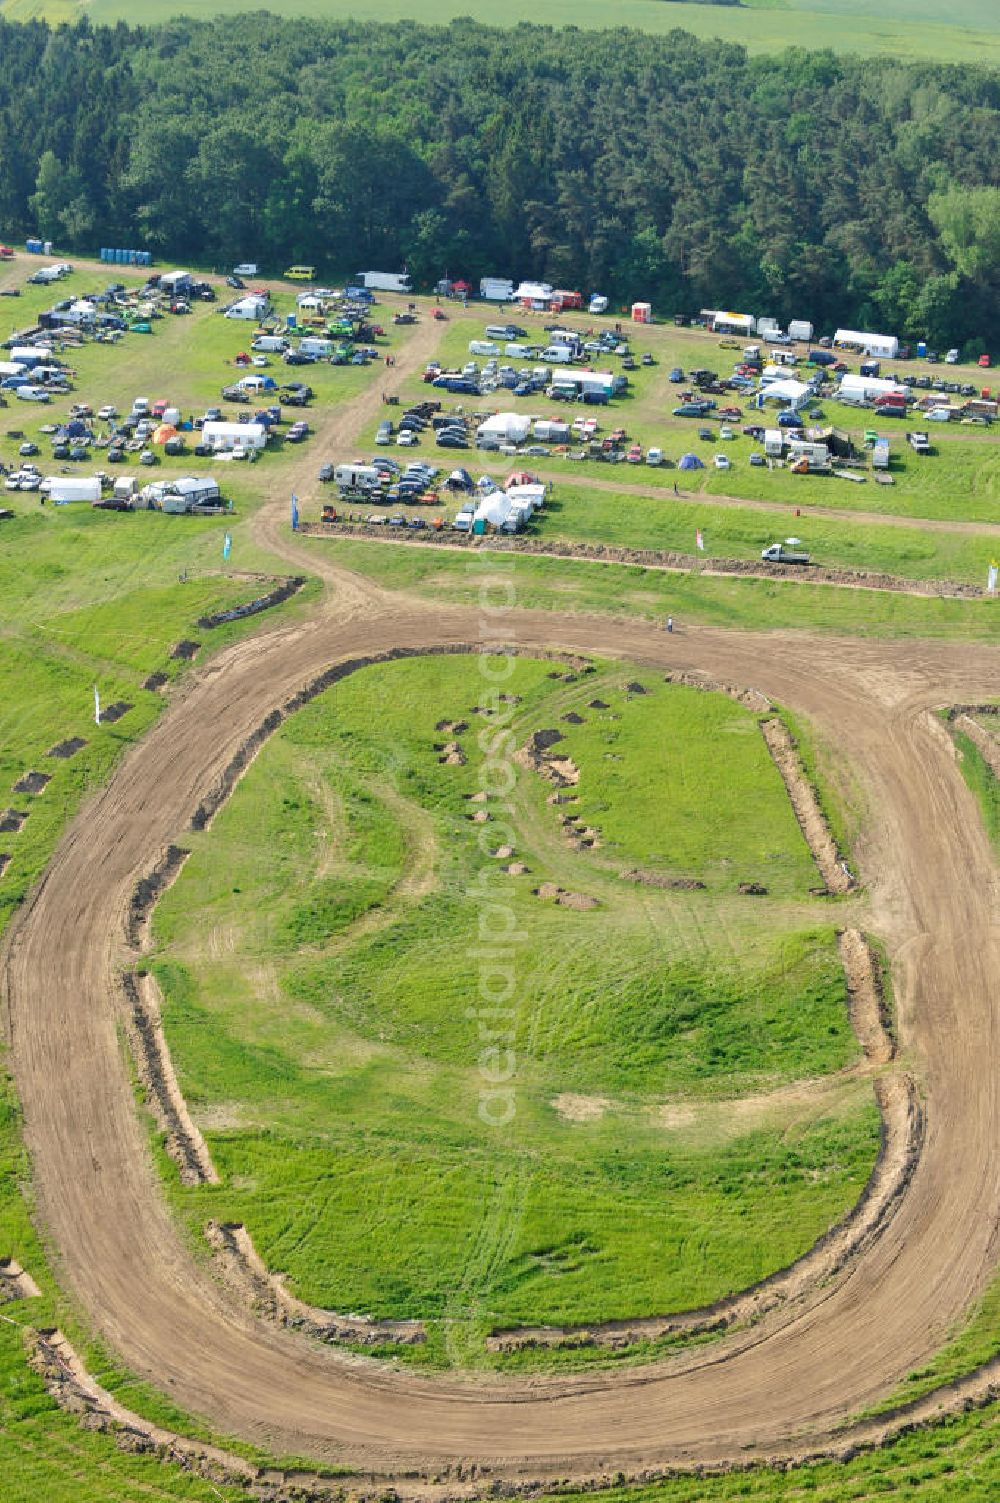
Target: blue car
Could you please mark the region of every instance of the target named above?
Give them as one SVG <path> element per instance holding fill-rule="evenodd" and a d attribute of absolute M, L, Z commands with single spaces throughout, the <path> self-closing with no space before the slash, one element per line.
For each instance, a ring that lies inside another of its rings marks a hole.
<path fill-rule="evenodd" d="M 805 426 L 802 419 L 796 413 L 789 410 L 786 410 L 779 413 L 777 421 L 781 427 L 802 429 Z"/>

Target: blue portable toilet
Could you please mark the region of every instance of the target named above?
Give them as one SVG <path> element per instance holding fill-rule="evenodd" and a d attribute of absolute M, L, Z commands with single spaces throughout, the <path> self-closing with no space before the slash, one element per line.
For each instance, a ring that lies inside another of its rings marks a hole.
<path fill-rule="evenodd" d="M 292 330 L 296 329 L 297 325 L 297 314 L 289 312 L 286 316 L 286 325 L 287 329 Z"/>
<path fill-rule="evenodd" d="M 919 358 L 923 358 L 926 357 L 927 351 L 927 346 L 926 341 L 920 341 L 917 345 L 916 353 Z"/>

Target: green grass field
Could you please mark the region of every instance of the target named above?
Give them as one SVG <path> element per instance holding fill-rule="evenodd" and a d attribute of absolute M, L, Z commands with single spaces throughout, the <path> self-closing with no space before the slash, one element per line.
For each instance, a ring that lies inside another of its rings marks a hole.
<path fill-rule="evenodd" d="M 668 0 L 617 0 L 612 9 L 596 0 L 546 0 L 542 7 L 515 0 L 501 13 L 481 0 L 271 0 L 265 8 L 280 16 L 394 22 L 408 18 L 427 24 L 444 24 L 467 15 L 484 24 L 572 26 L 594 29 L 613 25 L 659 34 L 679 29 L 740 44 L 752 52 L 771 53 L 789 45 L 914 59 L 995 64 L 1000 60 L 996 12 L 990 0 L 958 0 L 946 13 L 932 0 L 884 0 L 874 10 L 867 0 L 747 0 L 739 7 L 722 7 Z M 11 19 L 24 20 L 42 15 L 53 21 L 72 21 L 85 13 L 94 23 L 136 22 L 135 11 L 122 0 L 3 0 L 0 11 Z M 150 25 L 176 15 L 234 15 L 255 7 L 237 0 L 148 0 L 140 19 Z"/>
<path fill-rule="evenodd" d="M 156 928 L 167 1032 L 185 1095 L 204 1129 L 224 1182 L 218 1189 L 171 1192 L 195 1230 L 211 1215 L 246 1221 L 264 1258 L 313 1303 L 438 1321 L 424 1360 L 485 1361 L 477 1340 L 490 1325 L 599 1319 L 702 1304 L 796 1257 L 857 1193 L 873 1158 L 877 1119 L 864 1081 L 830 1078 L 806 1108 L 774 1092 L 788 1080 L 828 1078 L 856 1058 L 827 911 L 805 896 L 816 874 L 751 714 L 727 700 L 642 678 L 647 694 L 626 693 L 627 670 L 609 667 L 566 686 L 548 664 L 519 660 L 506 688 L 518 696 L 514 738 L 564 724 L 566 756 L 578 758 L 580 811 L 603 830 L 594 853 L 568 850 L 543 778 L 525 768 L 509 801 L 515 848 L 530 872 L 506 877 L 480 848 L 498 837 L 468 819 L 481 778 L 473 706 L 485 688 L 475 660 L 441 658 L 366 670 L 303 711 L 266 747 L 158 910 Z M 524 938 L 516 953 L 511 1046 L 517 1055 L 516 1117 L 501 1129 L 481 1121 L 476 947 L 483 882 Z M 673 893 L 621 883 L 619 870 L 633 866 L 705 880 L 706 891 Z M 466 766 L 440 767 L 438 721 L 469 719 Z M 600 913 L 563 909 L 531 895 L 542 880 L 597 898 Z M 743 880 L 767 882 L 774 901 L 737 897 Z"/>
<path fill-rule="evenodd" d="M 525 771 L 514 806 L 531 875 L 600 897 L 597 913 L 557 908 L 519 892 L 514 909 L 529 931 L 531 1004 L 518 1012 L 518 1117 L 503 1143 L 469 1119 L 478 1088 L 474 1025 L 463 1016 L 471 974 L 452 942 L 468 934 L 469 805 L 477 763 L 442 769 L 430 751 L 439 693 L 396 692 L 386 671 L 375 716 L 355 679 L 294 720 L 258 761 L 272 776 L 262 789 L 255 766 L 192 860 L 178 889 L 202 918 L 170 936 L 170 898 L 161 910 L 172 1045 L 225 1182 L 217 1191 L 180 1191 L 164 1171 L 196 1245 L 208 1213 L 246 1219 L 268 1261 L 318 1303 L 431 1316 L 430 1364 L 483 1364 L 482 1335 L 492 1322 L 622 1313 L 691 1302 L 787 1261 L 855 1195 L 870 1162 L 876 1127 L 867 1089 L 829 1075 L 851 1056 L 825 910 L 803 896 L 813 877 L 793 823 L 773 845 L 741 821 L 698 822 L 699 799 L 721 816 L 718 763 L 688 755 L 687 723 L 739 768 L 738 787 L 770 799 L 743 712 L 702 695 L 672 720 L 673 689 L 628 699 L 614 679 L 566 687 L 525 663 L 522 713 L 549 706 L 582 773 L 577 810 L 601 833 L 601 846 L 586 855 L 565 847 L 544 781 Z M 1 524 L 0 763 L 9 785 L 31 766 L 53 774 L 42 795 L 6 798 L 30 817 L 0 844 L 13 857 L 0 882 L 0 924 L 36 877 L 74 810 L 155 717 L 161 699 L 140 689 L 149 671 L 183 672 L 168 651 L 181 636 L 202 638 L 201 660 L 242 628 L 197 632 L 197 615 L 256 593 L 254 584 L 221 573 L 221 531 L 234 533 L 232 567 L 287 572 L 253 545 L 246 522 L 285 468 L 281 452 L 225 476 L 237 510 L 226 520 L 41 508 L 33 495 L 7 497 L 18 519 Z M 9 1091 L 0 1109 L 0 1253 L 19 1257 L 43 1287 L 43 1299 L 5 1307 L 0 1332 L 0 1497 L 12 1503 L 235 1496 L 149 1458 L 129 1457 L 55 1408 L 24 1363 L 19 1324 L 59 1322 L 122 1401 L 182 1429 L 192 1425 L 90 1342 L 55 1284 L 29 1213 L 32 1186 Z M 697 622 L 995 640 L 992 605 L 520 558 L 515 569 L 519 604 Z M 891 1489 L 922 1500 L 996 1496 L 995 1410 L 988 1409 L 839 1467 L 662 1483 L 648 1500 L 875 1496 Z M 685 538 L 696 515 L 714 552 L 750 549 L 775 518 L 712 506 L 711 491 L 829 507 L 830 483 L 749 470 L 734 444 L 734 469 L 680 504 L 584 486 L 577 468 L 558 483 L 554 512 L 594 535 Z M 190 318 L 159 321 L 153 336 L 81 351 L 76 399 L 129 405 L 134 394 L 169 397 L 194 412 L 217 397 L 247 334 L 201 308 Z M 934 434 L 940 452 L 922 470 L 901 464 L 893 491 L 836 484 L 837 507 L 993 521 L 996 445 L 959 429 Z M 794 524 L 847 561 L 904 572 L 977 576 L 979 539 L 921 532 L 894 534 L 881 523 L 819 516 Z M 337 556 L 361 572 L 432 598 L 473 599 L 461 556 L 343 540 Z M 623 416 L 640 437 L 679 449 L 691 428 L 666 416 L 665 359 L 694 364 L 706 337 L 657 327 L 660 367 L 640 372 Z M 903 1387 L 908 1396 L 989 1356 L 997 1344 L 994 1291 L 951 1345 Z M 706 893 L 667 893 L 620 884 L 614 872 L 630 863 L 702 877 Z M 791 1118 L 769 1093 L 806 1072 L 827 1083 L 813 1113 Z M 323 407 L 354 394 L 375 372 L 313 368 Z M 33 433 L 52 413 L 13 403 L 0 418 L 0 457 L 14 457 L 13 427 Z M 135 707 L 115 726 L 92 725 L 92 684 Z M 572 727 L 557 717 L 599 693 L 621 718 Z M 743 878 L 767 881 L 770 928 L 733 888 Z M 32 289 L 5 309 L 23 325 L 52 295 Z M 89 742 L 71 761 L 45 759 L 49 746 L 74 734 Z M 763 1105 L 734 1132 L 731 1102 L 747 1093 Z M 666 487 L 675 476 L 630 469 L 623 479 Z M 663 801 L 671 807 L 670 841 L 653 840 Z M 665 1126 L 656 1111 L 669 1102 L 693 1114 Z M 396 946 L 420 963 L 407 990 Z M 66 290 L 86 291 L 102 279 L 78 272 Z M 475 698 L 461 695 L 450 710 L 467 717 Z M 612 938 L 595 954 L 593 920 Z M 307 609 L 312 587 L 286 610 Z"/>

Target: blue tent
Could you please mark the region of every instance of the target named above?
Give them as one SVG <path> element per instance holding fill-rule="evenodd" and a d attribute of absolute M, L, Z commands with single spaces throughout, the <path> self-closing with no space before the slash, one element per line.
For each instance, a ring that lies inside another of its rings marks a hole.
<path fill-rule="evenodd" d="M 703 469 L 704 465 L 698 456 L 692 453 L 687 453 L 681 457 L 678 463 L 678 469 L 688 471 Z"/>

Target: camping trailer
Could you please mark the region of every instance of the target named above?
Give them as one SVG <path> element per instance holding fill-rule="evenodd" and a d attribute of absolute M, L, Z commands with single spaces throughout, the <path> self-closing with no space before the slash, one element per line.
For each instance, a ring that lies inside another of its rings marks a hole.
<path fill-rule="evenodd" d="M 409 294 L 412 290 L 411 280 L 408 272 L 396 273 L 389 273 L 378 271 L 366 271 L 357 273 L 353 280 L 358 285 L 369 290 L 379 290 L 404 294 Z"/>

